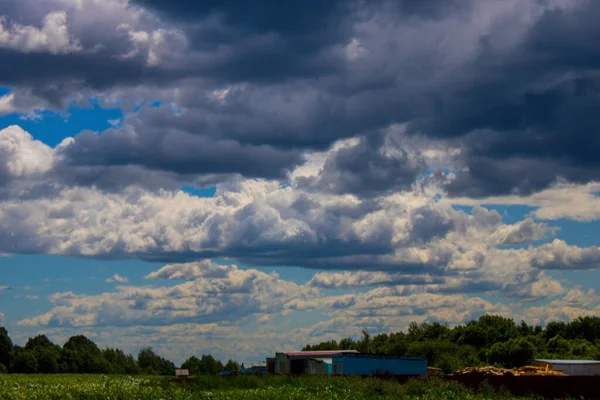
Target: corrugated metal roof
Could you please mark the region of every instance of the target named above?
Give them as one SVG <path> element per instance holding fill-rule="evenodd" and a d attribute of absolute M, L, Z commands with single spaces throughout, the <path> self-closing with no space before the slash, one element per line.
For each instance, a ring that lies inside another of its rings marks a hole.
<path fill-rule="evenodd" d="M 536 359 L 536 361 L 548 363 L 553 364 L 600 364 L 600 361 L 592 360 L 561 360 L 541 359 Z"/>
<path fill-rule="evenodd" d="M 290 357 L 295 357 L 302 356 L 316 358 L 326 356 L 332 356 L 336 354 L 347 353 L 360 353 L 355 350 L 333 350 L 331 351 L 306 351 L 286 352 L 282 353 Z"/>
<path fill-rule="evenodd" d="M 352 353 L 350 354 L 338 354 L 331 356 L 334 358 L 352 357 L 361 358 L 384 359 L 390 359 L 409 360 L 413 360 L 422 361 L 427 359 L 423 356 L 399 355 L 379 355 L 375 354 L 357 353 Z"/>

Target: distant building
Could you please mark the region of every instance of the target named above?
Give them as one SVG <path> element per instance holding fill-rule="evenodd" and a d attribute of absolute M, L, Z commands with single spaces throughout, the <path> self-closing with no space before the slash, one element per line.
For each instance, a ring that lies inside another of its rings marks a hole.
<path fill-rule="evenodd" d="M 562 360 L 540 359 L 535 359 L 536 363 L 540 366 L 547 369 L 561 371 L 570 376 L 600 376 L 600 361 L 592 360 Z"/>
<path fill-rule="evenodd" d="M 175 372 L 177 378 L 181 379 L 185 379 L 189 377 L 189 370 L 187 369 L 176 369 Z"/>
<path fill-rule="evenodd" d="M 274 373 L 275 375 L 275 366 L 277 359 L 276 357 L 268 357 L 266 360 L 267 370 L 267 374 L 273 375 Z"/>
<path fill-rule="evenodd" d="M 241 364 L 240 373 L 243 374 L 266 374 L 267 372 L 267 366 L 265 362 L 244 362 Z"/>
<path fill-rule="evenodd" d="M 355 350 L 334 350 L 332 351 L 308 351 L 286 352 L 277 353 L 274 362 L 274 373 L 282 375 L 307 375 L 332 374 L 332 357 L 337 354 L 358 354 L 359 352 Z"/>
<path fill-rule="evenodd" d="M 366 354 L 358 354 L 346 353 L 344 354 L 337 354 L 332 356 L 333 364 L 333 375 L 397 375 L 420 376 L 427 375 L 428 369 L 426 357 L 406 356 L 390 356 Z"/>

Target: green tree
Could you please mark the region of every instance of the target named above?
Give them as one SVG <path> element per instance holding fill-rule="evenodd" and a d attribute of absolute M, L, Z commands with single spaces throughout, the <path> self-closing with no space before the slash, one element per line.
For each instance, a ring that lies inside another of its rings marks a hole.
<path fill-rule="evenodd" d="M 94 342 L 82 335 L 77 335 L 69 338 L 63 346 L 59 363 L 60 372 L 73 373 L 110 373 L 110 365 L 108 361 L 103 358 L 100 350 Z"/>
<path fill-rule="evenodd" d="M 371 336 L 366 328 L 362 328 L 362 334 L 363 336 L 362 341 L 360 345 L 362 352 L 367 354 L 372 353 L 371 344 Z"/>
<path fill-rule="evenodd" d="M 213 375 L 218 373 L 223 370 L 223 366 L 221 362 L 217 360 L 211 355 L 202 355 L 200 359 L 194 356 L 192 356 L 183 363 L 181 367 L 185 369 L 189 369 L 191 375 Z"/>
<path fill-rule="evenodd" d="M 576 339 L 570 343 L 571 352 L 572 358 L 583 359 L 588 359 L 594 356 L 595 350 L 595 346 L 587 340 L 583 339 Z"/>
<path fill-rule="evenodd" d="M 474 343 L 465 342 L 465 344 L 491 346 L 496 343 L 505 342 L 512 338 L 518 337 L 518 331 L 514 320 L 495 315 L 484 315 L 477 320 L 467 323 L 466 329 L 474 329 L 474 330 L 478 336 Z"/>
<path fill-rule="evenodd" d="M 44 335 L 38 335 L 33 338 L 30 338 L 25 345 L 25 349 L 33 352 L 37 361 L 39 373 L 55 373 L 59 372 L 59 362 L 61 354 L 61 348 L 53 343 Z"/>
<path fill-rule="evenodd" d="M 134 375 L 139 373 L 139 368 L 136 361 L 131 354 L 125 354 L 122 350 L 118 349 L 113 349 L 107 348 L 102 351 L 102 357 L 110 364 L 110 368 L 109 373 L 114 374 L 123 374 Z"/>
<path fill-rule="evenodd" d="M 558 357 L 562 358 L 567 357 L 571 350 L 570 342 L 559 335 L 557 335 L 549 340 L 548 339 L 547 346 L 547 351 L 552 354 L 553 357 Z"/>
<path fill-rule="evenodd" d="M 553 321 L 548 323 L 545 330 L 545 334 L 546 340 L 549 340 L 557 336 L 565 337 L 567 328 L 567 325 L 563 322 L 557 322 Z"/>
<path fill-rule="evenodd" d="M 332 350 L 336 350 L 340 349 L 339 344 L 334 340 L 330 341 L 324 342 L 314 345 L 307 345 L 302 348 L 302 351 L 317 351 Z"/>
<path fill-rule="evenodd" d="M 53 350 L 50 348 L 42 347 L 33 351 L 38 364 L 38 373 L 59 373 L 59 363 L 60 353 Z"/>
<path fill-rule="evenodd" d="M 11 339 L 8 334 L 6 329 L 4 327 L 0 327 L 0 364 L 4 365 L 7 369 L 10 368 L 11 362 L 11 355 L 13 351 L 13 344 Z"/>
<path fill-rule="evenodd" d="M 33 351 L 22 348 L 18 348 L 13 352 L 12 362 L 10 370 L 14 373 L 22 373 L 26 374 L 31 373 L 36 373 L 38 369 L 38 365 L 37 360 Z"/>
<path fill-rule="evenodd" d="M 231 371 L 238 371 L 240 367 L 240 366 L 236 361 L 229 359 L 225 365 L 224 368 L 224 370 Z"/>
<path fill-rule="evenodd" d="M 212 355 L 202 355 L 200 362 L 201 370 L 203 374 L 209 374 L 207 375 L 217 374 L 223 369 L 223 365 L 220 361 L 215 359 Z"/>
<path fill-rule="evenodd" d="M 57 347 L 55 348 L 60 349 L 60 346 L 58 346 L 51 342 L 49 338 L 46 336 L 42 334 L 29 339 L 28 340 L 25 345 L 25 349 L 30 350 L 34 350 L 37 348 L 52 348 Z"/>
<path fill-rule="evenodd" d="M 371 351 L 376 354 L 386 354 L 386 350 L 387 344 L 389 339 L 387 334 L 378 334 L 373 337 L 371 341 Z"/>
<path fill-rule="evenodd" d="M 437 340 L 443 340 L 447 338 L 450 332 L 449 328 L 446 324 L 442 324 L 438 322 L 434 322 L 430 324 L 426 322 L 419 324 L 413 322 L 409 325 L 408 334 L 408 339 L 412 341 Z"/>
<path fill-rule="evenodd" d="M 565 326 L 565 337 L 569 339 L 585 339 L 583 340 L 593 341 L 600 338 L 600 317 L 594 317 L 587 316 L 583 317 L 579 317 L 575 319 Z"/>
<path fill-rule="evenodd" d="M 498 364 L 506 368 L 513 368 L 518 367 L 532 363 L 534 356 L 534 347 L 528 340 L 521 338 L 516 339 L 512 339 L 506 342 L 500 342 L 496 343 L 492 346 L 488 355 L 488 362 L 491 364 Z"/>
<path fill-rule="evenodd" d="M 441 348 L 443 345 L 436 341 L 416 341 L 411 343 L 408 347 L 408 355 L 423 356 L 428 359 L 428 364 L 432 365 L 435 364 L 436 359 L 436 355 L 440 353 Z"/>
<path fill-rule="evenodd" d="M 357 344 L 353 339 L 349 338 L 343 338 L 339 343 L 339 349 L 342 350 L 356 350 L 358 346 L 357 345 Z"/>
<path fill-rule="evenodd" d="M 146 347 L 141 349 L 138 355 L 137 361 L 139 367 L 142 371 L 144 373 L 152 375 L 175 375 L 175 365 L 170 361 L 166 359 L 155 354 L 151 347 Z"/>
<path fill-rule="evenodd" d="M 463 365 L 457 357 L 446 353 L 439 356 L 439 357 L 436 361 L 435 367 L 440 368 L 445 374 L 452 373 L 452 372 L 463 367 Z"/>
<path fill-rule="evenodd" d="M 404 355 L 408 354 L 408 347 L 409 343 L 405 335 L 401 332 L 397 333 L 392 333 L 388 336 L 387 341 L 384 346 L 383 354 L 396 355 Z"/>
<path fill-rule="evenodd" d="M 191 376 L 192 375 L 199 375 L 203 374 L 203 373 L 200 360 L 195 356 L 190 356 L 183 364 L 182 362 L 181 368 L 184 369 L 188 369 Z"/>
<path fill-rule="evenodd" d="M 519 336 L 529 336 L 534 334 L 534 328 L 533 326 L 529 326 L 525 321 L 521 321 L 521 323 L 518 327 L 518 332 Z"/>

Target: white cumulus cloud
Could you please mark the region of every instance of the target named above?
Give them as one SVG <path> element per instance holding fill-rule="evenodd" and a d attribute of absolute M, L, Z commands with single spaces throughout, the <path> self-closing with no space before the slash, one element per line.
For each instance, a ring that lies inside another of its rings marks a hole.
<path fill-rule="evenodd" d="M 82 50 L 82 48 L 78 41 L 70 36 L 67 23 L 68 17 L 66 12 L 62 11 L 48 13 L 43 19 L 41 27 L 26 25 L 21 25 L 17 23 L 10 23 L 4 18 L 0 18 L 0 47 L 8 48 L 19 51 L 26 52 L 49 52 L 53 54 L 57 54 L 75 52 Z"/>
<path fill-rule="evenodd" d="M 124 283 L 128 282 L 128 278 L 115 273 L 114 275 L 110 277 L 105 280 L 108 283 Z"/>

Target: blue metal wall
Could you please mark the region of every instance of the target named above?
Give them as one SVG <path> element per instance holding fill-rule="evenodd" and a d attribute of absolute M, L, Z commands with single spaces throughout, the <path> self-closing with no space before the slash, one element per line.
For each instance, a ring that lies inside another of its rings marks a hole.
<path fill-rule="evenodd" d="M 366 375 L 377 374 L 412 375 L 426 375 L 427 371 L 427 359 L 414 357 L 409 358 L 391 357 L 381 357 L 365 355 L 341 354 L 333 357 L 333 364 L 341 363 L 341 375 Z"/>

